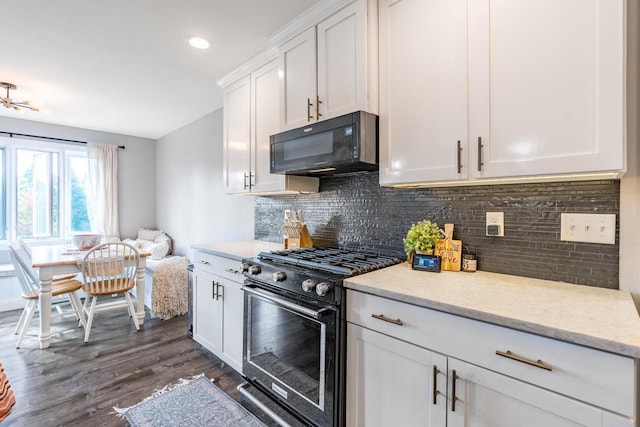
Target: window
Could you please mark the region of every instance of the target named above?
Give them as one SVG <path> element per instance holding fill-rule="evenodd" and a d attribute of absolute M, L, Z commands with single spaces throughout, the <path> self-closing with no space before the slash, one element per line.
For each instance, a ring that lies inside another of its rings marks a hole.
<path fill-rule="evenodd" d="M 69 200 L 69 207 L 67 211 L 71 215 L 68 222 L 71 233 L 86 232 L 90 232 L 91 228 L 89 220 L 87 197 L 89 190 L 89 186 L 88 165 L 86 153 L 76 153 L 67 154 L 68 172 L 69 170 L 67 187 L 68 191 L 67 200 Z"/>
<path fill-rule="evenodd" d="M 5 232 L 1 235 L 1 240 L 12 240 L 16 238 L 66 240 L 74 233 L 90 231 L 87 203 L 88 187 L 88 166 L 85 148 L 69 145 L 0 138 L 0 165 L 2 177 L 2 185 L 0 191 L 0 218 Z"/>
<path fill-rule="evenodd" d="M 28 238 L 37 238 L 60 237 L 59 216 L 59 153 L 32 150 L 28 149 L 16 149 L 16 159 L 17 199 L 16 203 L 17 223 L 17 237 Z"/>

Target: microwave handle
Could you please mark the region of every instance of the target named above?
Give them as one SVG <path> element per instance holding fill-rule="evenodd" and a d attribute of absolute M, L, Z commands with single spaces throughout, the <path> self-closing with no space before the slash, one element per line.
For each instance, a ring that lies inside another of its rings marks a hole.
<path fill-rule="evenodd" d="M 332 307 L 326 307 L 316 311 L 299 305 L 254 288 L 247 286 L 242 286 L 241 289 L 246 292 L 257 296 L 301 314 L 303 314 L 318 320 L 322 318 L 326 312 L 334 310 Z"/>

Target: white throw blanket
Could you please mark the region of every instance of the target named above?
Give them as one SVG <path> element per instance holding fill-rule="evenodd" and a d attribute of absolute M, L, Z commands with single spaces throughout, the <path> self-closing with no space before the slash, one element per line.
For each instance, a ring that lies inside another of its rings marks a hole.
<path fill-rule="evenodd" d="M 175 256 L 166 259 L 160 262 L 153 275 L 152 302 L 151 313 L 152 317 L 156 317 L 166 320 L 176 316 L 185 315 L 188 311 L 188 274 L 187 267 L 189 263 L 188 258 Z"/>

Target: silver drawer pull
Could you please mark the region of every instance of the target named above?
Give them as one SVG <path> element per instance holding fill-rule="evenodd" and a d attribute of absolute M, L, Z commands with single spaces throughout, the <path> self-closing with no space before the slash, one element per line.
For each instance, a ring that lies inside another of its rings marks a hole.
<path fill-rule="evenodd" d="M 387 317 L 382 314 L 372 314 L 371 316 L 376 319 L 391 323 L 396 325 L 403 326 L 403 322 L 399 319 L 392 319 Z"/>
<path fill-rule="evenodd" d="M 549 371 L 552 371 L 552 366 L 546 364 L 540 360 L 535 361 L 524 357 L 520 356 L 514 354 L 510 351 L 503 352 L 503 351 L 496 350 L 496 354 L 500 356 L 533 366 L 542 369 Z"/>
<path fill-rule="evenodd" d="M 199 263 L 207 265 L 211 264 L 209 262 L 204 260 L 200 260 Z"/>
<path fill-rule="evenodd" d="M 225 270 L 225 271 L 233 274 L 240 274 L 240 272 L 234 269 L 230 268 L 226 269 Z"/>

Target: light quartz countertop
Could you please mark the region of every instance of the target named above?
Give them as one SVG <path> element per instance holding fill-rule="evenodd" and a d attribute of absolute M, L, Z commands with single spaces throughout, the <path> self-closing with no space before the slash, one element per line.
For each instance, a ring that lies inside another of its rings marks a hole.
<path fill-rule="evenodd" d="M 628 292 L 478 271 L 474 273 L 444 271 L 440 273 L 435 273 L 412 270 L 407 262 L 344 280 L 345 287 L 383 297 L 536 334 L 635 358 L 640 358 L 640 317 Z"/>
<path fill-rule="evenodd" d="M 283 243 L 277 243 L 254 240 L 250 240 L 248 241 L 216 242 L 217 243 L 198 244 L 192 245 L 191 248 L 195 250 L 240 261 L 244 258 L 249 258 L 254 257 L 261 252 L 285 249 Z"/>

